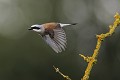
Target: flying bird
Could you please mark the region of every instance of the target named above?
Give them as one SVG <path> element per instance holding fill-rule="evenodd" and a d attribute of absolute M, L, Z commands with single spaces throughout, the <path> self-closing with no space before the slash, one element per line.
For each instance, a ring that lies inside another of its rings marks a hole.
<path fill-rule="evenodd" d="M 64 50 L 65 50 L 67 43 L 66 35 L 64 29 L 63 31 L 63 27 L 72 25 L 76 25 L 76 23 L 71 24 L 67 24 L 59 23 L 52 22 L 43 24 L 39 25 L 37 24 L 31 26 L 28 30 L 32 30 L 38 33 L 49 46 L 57 53 L 62 52 Z"/>

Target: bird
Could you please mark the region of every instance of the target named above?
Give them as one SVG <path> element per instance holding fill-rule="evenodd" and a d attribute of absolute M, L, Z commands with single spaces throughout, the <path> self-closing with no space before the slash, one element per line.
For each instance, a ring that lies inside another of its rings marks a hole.
<path fill-rule="evenodd" d="M 27 29 L 30 30 L 37 32 L 43 39 L 56 53 L 61 53 L 59 52 L 65 51 L 67 43 L 66 34 L 64 30 L 63 31 L 63 27 L 72 25 L 76 25 L 77 23 L 68 24 L 67 22 L 67 24 L 54 22 L 48 22 L 50 23 L 38 24 L 33 25 L 29 28 Z"/>

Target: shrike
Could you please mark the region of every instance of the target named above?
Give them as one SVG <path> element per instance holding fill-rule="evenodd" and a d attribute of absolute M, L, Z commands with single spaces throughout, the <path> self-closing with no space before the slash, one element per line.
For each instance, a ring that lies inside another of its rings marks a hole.
<path fill-rule="evenodd" d="M 63 27 L 72 25 L 76 25 L 76 23 L 71 24 L 67 24 L 59 23 L 52 22 L 43 24 L 40 25 L 36 24 L 31 26 L 28 30 L 32 30 L 36 32 L 40 35 L 42 36 L 43 40 L 45 40 L 45 41 L 56 53 L 63 52 L 61 51 L 65 50 L 67 43 L 66 35 L 64 29 L 63 31 Z"/>

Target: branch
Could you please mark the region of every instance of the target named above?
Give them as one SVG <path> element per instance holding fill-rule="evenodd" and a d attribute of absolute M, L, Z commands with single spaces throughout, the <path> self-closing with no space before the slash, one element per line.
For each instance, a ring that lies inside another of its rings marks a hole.
<path fill-rule="evenodd" d="M 81 57 L 87 62 L 88 62 L 88 65 L 85 71 L 85 73 L 82 79 L 80 80 L 88 80 L 89 78 L 90 73 L 94 63 L 98 60 L 96 59 L 98 55 L 101 45 L 102 41 L 106 38 L 112 35 L 117 27 L 120 25 L 120 16 L 117 12 L 114 17 L 115 19 L 114 23 L 112 23 L 114 24 L 109 26 L 109 31 L 108 32 L 104 34 L 96 35 L 96 36 L 98 40 L 97 41 L 96 47 L 92 56 L 93 57 L 87 57 L 89 56 L 85 57 L 84 55 L 80 54 Z"/>
<path fill-rule="evenodd" d="M 57 73 L 58 73 L 64 78 L 66 79 L 64 80 L 72 80 L 69 78 L 70 77 L 65 75 L 61 72 L 60 72 L 59 68 L 57 68 L 54 66 L 53 66 Z"/>

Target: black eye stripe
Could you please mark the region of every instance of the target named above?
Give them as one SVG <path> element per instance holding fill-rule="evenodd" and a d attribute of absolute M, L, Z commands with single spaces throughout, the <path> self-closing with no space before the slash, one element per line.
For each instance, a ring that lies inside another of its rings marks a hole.
<path fill-rule="evenodd" d="M 32 27 L 32 29 L 41 29 L 38 27 Z"/>

